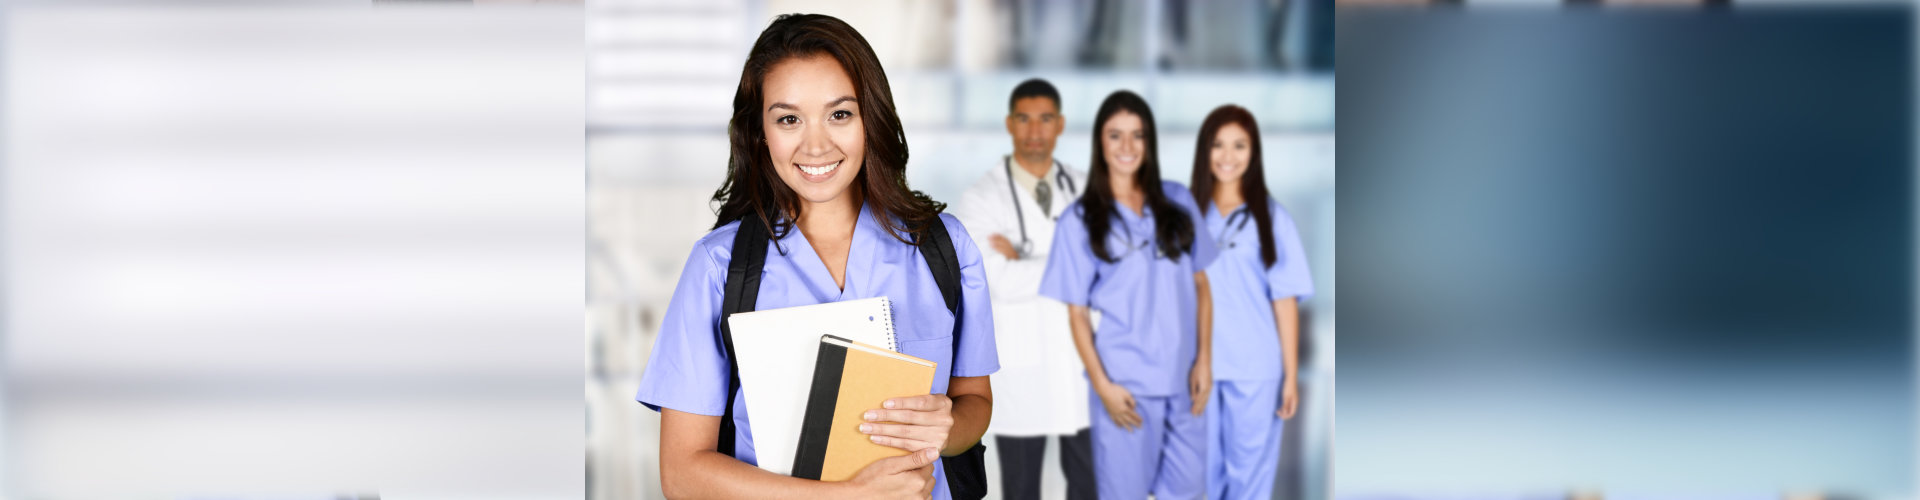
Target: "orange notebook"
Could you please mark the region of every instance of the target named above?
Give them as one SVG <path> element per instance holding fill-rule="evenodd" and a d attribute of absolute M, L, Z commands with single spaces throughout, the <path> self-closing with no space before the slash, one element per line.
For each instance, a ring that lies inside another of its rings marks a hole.
<path fill-rule="evenodd" d="M 859 428 L 865 411 L 879 408 L 886 399 L 930 394 L 936 363 L 889 350 L 829 335 L 822 335 L 814 375 L 803 421 L 792 476 L 827 481 L 848 481 L 863 467 L 883 458 L 905 455 L 908 451 L 873 443 Z"/>

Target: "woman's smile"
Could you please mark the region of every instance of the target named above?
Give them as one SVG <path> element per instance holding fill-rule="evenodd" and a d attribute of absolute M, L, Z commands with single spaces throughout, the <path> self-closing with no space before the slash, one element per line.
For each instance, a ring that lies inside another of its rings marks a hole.
<path fill-rule="evenodd" d="M 832 174 L 837 171 L 843 160 L 834 160 L 836 161 L 817 163 L 797 163 L 793 164 L 802 172 L 802 179 L 811 182 L 823 182 L 832 178 Z"/>

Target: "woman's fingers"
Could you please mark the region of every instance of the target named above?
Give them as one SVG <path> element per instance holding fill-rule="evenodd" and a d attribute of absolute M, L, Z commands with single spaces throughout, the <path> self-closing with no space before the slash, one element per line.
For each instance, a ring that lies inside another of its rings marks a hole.
<path fill-rule="evenodd" d="M 884 401 L 882 405 L 884 409 L 924 411 L 937 411 L 949 409 L 952 401 L 943 395 L 930 394 L 910 397 L 892 398 Z"/>
<path fill-rule="evenodd" d="M 937 483 L 935 479 L 932 477 L 935 471 L 933 465 L 929 465 L 916 472 L 923 473 L 926 480 L 920 492 L 921 498 L 931 498 L 934 488 Z"/>
<path fill-rule="evenodd" d="M 1116 426 L 1130 430 L 1140 427 L 1140 419 L 1137 412 L 1137 402 L 1132 394 L 1123 388 L 1115 386 L 1101 392 L 1102 403 L 1105 407 L 1110 418 Z"/>
<path fill-rule="evenodd" d="M 952 420 L 951 413 L 935 411 L 905 410 L 884 410 L 877 409 L 865 411 L 863 418 L 868 422 L 894 422 L 906 424 L 936 426 L 952 426 Z"/>
<path fill-rule="evenodd" d="M 868 466 L 875 467 L 887 474 L 896 474 L 930 466 L 937 457 L 937 450 L 928 449 L 916 453 L 883 459 Z"/>
<path fill-rule="evenodd" d="M 1206 407 L 1210 400 L 1213 382 L 1209 365 L 1203 363 L 1196 365 L 1189 378 L 1191 402 L 1192 404 L 1191 413 L 1197 416 L 1203 414 Z"/>
<path fill-rule="evenodd" d="M 927 426 L 871 423 L 862 423 L 860 427 L 860 432 L 871 435 L 888 436 L 900 438 L 930 441 L 940 437 L 939 429 Z"/>
<path fill-rule="evenodd" d="M 1299 398 L 1297 389 L 1290 380 L 1283 388 L 1279 408 L 1276 414 L 1283 419 L 1289 419 L 1297 413 L 1298 401 Z"/>
<path fill-rule="evenodd" d="M 939 426 L 869 423 L 862 423 L 859 429 L 862 433 L 868 434 L 874 443 L 911 451 L 932 447 L 937 448 L 944 446 L 948 436 L 948 428 Z"/>
<path fill-rule="evenodd" d="M 908 409 L 868 410 L 863 416 L 868 422 L 860 424 L 859 431 L 868 434 L 874 443 L 911 451 L 927 448 L 938 448 L 944 446 L 953 422 L 950 412 L 944 411 L 927 411 Z M 894 407 L 923 405 L 928 404 L 938 406 L 939 401 L 892 401 Z"/>
<path fill-rule="evenodd" d="M 884 446 L 891 447 L 908 451 L 915 451 L 933 449 L 939 448 L 935 444 L 927 441 L 883 435 L 870 435 L 869 437 L 871 442 Z"/>

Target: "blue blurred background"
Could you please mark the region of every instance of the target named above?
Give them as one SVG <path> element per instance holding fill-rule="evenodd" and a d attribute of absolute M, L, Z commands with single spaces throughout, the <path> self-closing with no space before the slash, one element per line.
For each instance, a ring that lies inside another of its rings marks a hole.
<path fill-rule="evenodd" d="M 1091 155 L 1091 121 L 1100 100 L 1116 89 L 1132 89 L 1148 99 L 1160 123 L 1163 173 L 1185 184 L 1199 125 L 1209 111 L 1228 102 L 1248 107 L 1260 121 L 1270 189 L 1298 222 L 1320 293 L 1305 305 L 1302 415 L 1289 423 L 1275 498 L 1321 499 L 1331 495 L 1333 410 L 1335 94 L 1331 0 L 1198 2 L 937 0 L 933 1 L 657 1 L 607 0 L 588 4 L 589 367 L 589 491 L 594 499 L 658 497 L 657 414 L 633 402 L 634 389 L 686 253 L 715 220 L 708 199 L 724 178 L 731 97 L 751 42 L 776 14 L 798 12 L 831 14 L 853 24 L 875 49 L 886 71 L 913 156 L 907 171 L 911 186 L 949 203 L 1012 149 L 1003 121 L 1012 87 L 1028 77 L 1044 77 L 1061 89 L 1066 126 L 1054 156 L 1084 170 Z M 1050 465 L 1043 482 L 1048 498 L 1064 498 L 1064 478 Z"/>
<path fill-rule="evenodd" d="M 1805 493 L 1864 499 L 1915 498 L 1913 6 L 1903 2 L 1634 6 L 1599 3 L 1466 4 L 1440 7 L 1343 7 L 1338 24 L 1348 93 L 1339 128 L 1349 148 L 1339 190 L 1347 206 L 1339 239 L 1347 262 L 1339 485 L 1345 498 L 1562 498 L 1569 490 L 1614 498 L 1776 498 Z"/>

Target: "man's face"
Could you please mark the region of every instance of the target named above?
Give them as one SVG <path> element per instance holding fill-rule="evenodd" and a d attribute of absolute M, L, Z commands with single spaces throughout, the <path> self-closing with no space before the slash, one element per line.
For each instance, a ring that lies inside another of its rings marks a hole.
<path fill-rule="evenodd" d="M 1029 97 L 1016 100 L 1006 122 L 1008 131 L 1012 138 L 1016 155 L 1024 159 L 1044 161 L 1051 158 L 1058 137 L 1064 129 L 1064 120 L 1060 115 L 1057 103 L 1046 97 Z"/>

